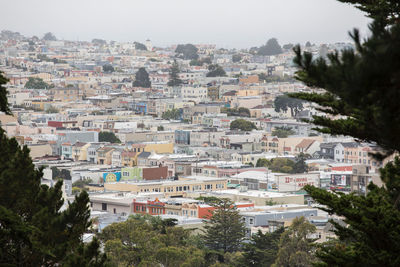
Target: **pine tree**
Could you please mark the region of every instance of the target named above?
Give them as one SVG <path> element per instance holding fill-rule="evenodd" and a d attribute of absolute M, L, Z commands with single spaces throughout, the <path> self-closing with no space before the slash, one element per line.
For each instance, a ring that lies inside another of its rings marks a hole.
<path fill-rule="evenodd" d="M 296 93 L 291 96 L 319 104 L 320 110 L 332 116 L 314 116 L 313 123 L 322 127 L 319 131 L 336 135 L 348 135 L 362 141 L 373 142 L 385 149 L 386 153 L 380 156 L 381 158 L 400 150 L 400 106 L 398 102 L 400 98 L 400 25 L 399 21 L 400 7 L 398 1 L 383 1 L 377 0 L 361 1 L 341 1 L 355 4 L 359 8 L 375 19 L 370 27 L 371 35 L 361 43 L 358 30 L 354 30 L 351 35 L 355 43 L 356 51 L 350 49 L 339 52 L 330 53 L 327 60 L 320 58 L 315 60 L 309 52 L 301 53 L 300 48 L 295 48 L 295 62 L 299 67 L 297 78 L 312 87 L 322 88 L 327 91 L 322 94 Z M 317 252 L 321 266 L 400 266 L 400 161 L 397 156 L 394 161 L 386 165 L 381 171 L 381 178 L 385 186 L 379 187 L 371 183 L 365 196 L 353 194 L 332 193 L 310 186 L 303 187 L 317 202 L 325 206 L 324 211 L 344 217 L 345 227 L 333 221 L 338 239 L 322 245 Z"/>
<path fill-rule="evenodd" d="M 178 75 L 180 71 L 178 63 L 177 63 L 175 59 L 174 62 L 171 67 L 169 72 L 170 78 L 170 79 L 167 85 L 170 86 L 178 86 L 182 84 L 182 80 L 181 79 L 180 80 Z"/>
<path fill-rule="evenodd" d="M 205 235 L 203 236 L 205 243 L 209 249 L 217 250 L 221 250 L 225 253 L 226 252 L 233 252 L 238 250 L 241 242 L 245 235 L 245 230 L 244 223 L 240 215 L 233 202 L 228 199 L 221 199 L 213 204 L 212 204 L 215 208 L 210 219 L 205 221 Z"/>
<path fill-rule="evenodd" d="M 62 198 L 62 181 L 58 181 L 52 189 L 45 185 L 41 185 L 42 171 L 35 168 L 29 155 L 29 149 L 25 146 L 21 148 L 14 138 L 9 139 L 0 127 L 0 261 L 0 265 L 19 266 L 50 266 L 67 265 L 69 261 L 79 256 L 81 251 L 85 252 L 85 260 L 91 262 L 95 265 L 100 266 L 105 264 L 106 258 L 97 251 L 98 245 L 97 241 L 88 246 L 84 245 L 81 240 L 83 234 L 91 224 L 89 219 L 90 213 L 88 206 L 89 201 L 88 194 L 84 192 L 75 197 L 75 201 L 69 204 L 66 210 L 60 211 L 64 202 Z M 7 111 L 7 102 L 2 101 L 0 105 L 0 111 Z M 0 73 L 1 87 L 8 81 Z"/>

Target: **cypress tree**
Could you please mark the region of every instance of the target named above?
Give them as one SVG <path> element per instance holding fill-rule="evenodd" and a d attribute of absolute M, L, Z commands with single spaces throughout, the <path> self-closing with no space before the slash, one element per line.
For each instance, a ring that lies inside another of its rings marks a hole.
<path fill-rule="evenodd" d="M 371 36 L 361 42 L 358 30 L 354 30 L 351 34 L 357 50 L 349 49 L 328 54 L 327 60 L 320 58 L 314 59 L 310 53 L 302 53 L 298 45 L 294 50 L 296 54 L 295 61 L 299 68 L 296 78 L 309 86 L 325 89 L 325 93 L 297 93 L 290 96 L 317 103 L 322 111 L 332 116 L 314 116 L 313 123 L 321 127 L 319 131 L 336 135 L 349 135 L 359 140 L 376 143 L 384 149 L 385 153 L 376 156 L 382 158 L 400 150 L 400 106 L 398 102 L 400 98 L 400 25 L 398 20 L 400 12 L 398 1 L 383 1 L 373 0 L 367 1 L 341 1 L 355 4 L 375 20 L 370 26 Z M 322 245 L 317 252 L 321 266 L 400 266 L 400 161 L 398 157 L 381 169 L 381 178 L 385 185 L 382 187 L 369 183 L 367 195 L 332 193 L 310 186 L 303 187 L 316 201 L 325 206 L 326 211 L 343 217 L 346 226 L 333 222 L 338 239 Z"/>

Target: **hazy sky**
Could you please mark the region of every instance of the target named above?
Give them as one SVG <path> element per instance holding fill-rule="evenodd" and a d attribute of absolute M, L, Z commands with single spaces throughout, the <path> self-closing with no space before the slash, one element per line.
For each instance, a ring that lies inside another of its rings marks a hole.
<path fill-rule="evenodd" d="M 318 43 L 349 41 L 348 31 L 355 27 L 365 34 L 367 30 L 368 19 L 359 11 L 352 6 L 331 0 L 174 0 L 31 0 L 1 0 L 0 30 L 6 29 L 19 32 L 28 36 L 36 35 L 42 37 L 45 32 L 53 32 L 58 39 L 79 40 L 89 40 L 96 38 L 119 41 L 138 41 L 143 42 L 148 38 L 152 39 L 153 44 L 162 46 L 179 43 L 211 43 L 216 44 L 220 47 L 239 48 L 258 46 L 265 43 L 270 37 L 276 37 L 281 44 L 288 43 L 303 43 L 307 41 Z"/>

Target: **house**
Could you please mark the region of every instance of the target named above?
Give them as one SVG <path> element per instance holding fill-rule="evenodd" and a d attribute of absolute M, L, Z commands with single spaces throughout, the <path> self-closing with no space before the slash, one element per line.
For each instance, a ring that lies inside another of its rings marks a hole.
<path fill-rule="evenodd" d="M 71 143 L 67 142 L 61 144 L 62 152 L 61 154 L 62 158 L 67 159 L 72 159 L 72 147 Z"/>
<path fill-rule="evenodd" d="M 318 141 L 311 139 L 303 139 L 301 142 L 296 145 L 295 150 L 295 154 L 299 154 L 302 153 L 312 155 L 316 152 L 320 150 L 320 144 Z"/>
<path fill-rule="evenodd" d="M 112 163 L 112 153 L 115 149 L 112 147 L 101 147 L 97 149 L 97 164 L 99 164 L 104 165 L 102 164 L 111 165 Z"/>
<path fill-rule="evenodd" d="M 80 142 L 76 142 L 72 147 L 72 157 L 74 161 L 86 161 L 87 159 L 87 148 L 90 147 L 90 143 Z"/>

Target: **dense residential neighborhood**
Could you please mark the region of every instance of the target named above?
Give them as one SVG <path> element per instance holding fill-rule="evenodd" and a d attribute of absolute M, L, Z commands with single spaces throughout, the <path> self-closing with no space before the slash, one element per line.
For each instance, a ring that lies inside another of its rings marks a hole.
<path fill-rule="evenodd" d="M 309 42 L 296 46 L 289 44 L 280 45 L 275 37 L 265 41 L 265 45 L 248 49 L 223 48 L 213 44 L 180 43 L 163 46 L 155 46 L 150 39 L 124 42 L 95 39 L 87 41 L 57 39 L 53 33 L 47 32 L 43 37 L 25 36 L 17 32 L 2 30 L 0 34 L 0 111 L 0 139 L 9 146 L 1 156 L 26 157 L 27 172 L 40 179 L 33 191 L 34 199 L 55 207 L 41 210 L 54 212 L 51 223 L 57 222 L 56 215 L 65 220 L 57 233 L 66 234 L 73 226 L 73 212 L 87 211 L 80 217 L 83 225 L 71 239 L 70 246 L 98 246 L 90 250 L 101 264 L 84 266 L 101 266 L 106 263 L 116 266 L 310 266 L 318 256 L 317 244 L 329 244 L 339 236 L 337 229 L 346 229 L 352 222 L 340 214 L 336 214 L 332 203 L 320 201 L 323 192 L 342 200 L 347 197 L 365 199 L 371 190 L 382 190 L 388 178 L 381 178 L 381 169 L 398 161 L 396 148 L 379 134 L 391 136 L 388 130 L 375 135 L 366 135 L 370 113 L 361 113 L 360 108 L 337 103 L 349 95 L 337 97 L 326 93 L 326 80 L 306 79 L 318 72 L 310 71 L 312 65 L 331 60 L 325 68 L 334 66 L 333 57 L 348 53 L 357 47 L 349 43 L 313 44 Z M 62 257 L 68 247 L 60 245 L 59 255 L 44 255 L 40 265 L 72 266 L 83 259 Z M 305 242 L 292 251 L 304 253 L 299 264 L 280 252 L 300 234 L 297 242 Z M 350 119 L 359 120 L 353 137 L 342 128 L 328 131 L 317 127 L 333 128 L 328 122 L 338 121 L 344 124 Z M 19 173 L 24 170 L 6 165 L 6 161 L 0 177 L 9 177 L 8 168 Z M 1 217 L 0 228 L 17 221 L 11 215 L 4 221 Z M 6 90 L 6 99 L 1 99 L 3 85 Z M 266 242 L 269 246 L 264 247 L 256 242 Z M 255 260 L 254 251 L 262 255 Z M 321 60 L 312 61 L 312 56 Z"/>

